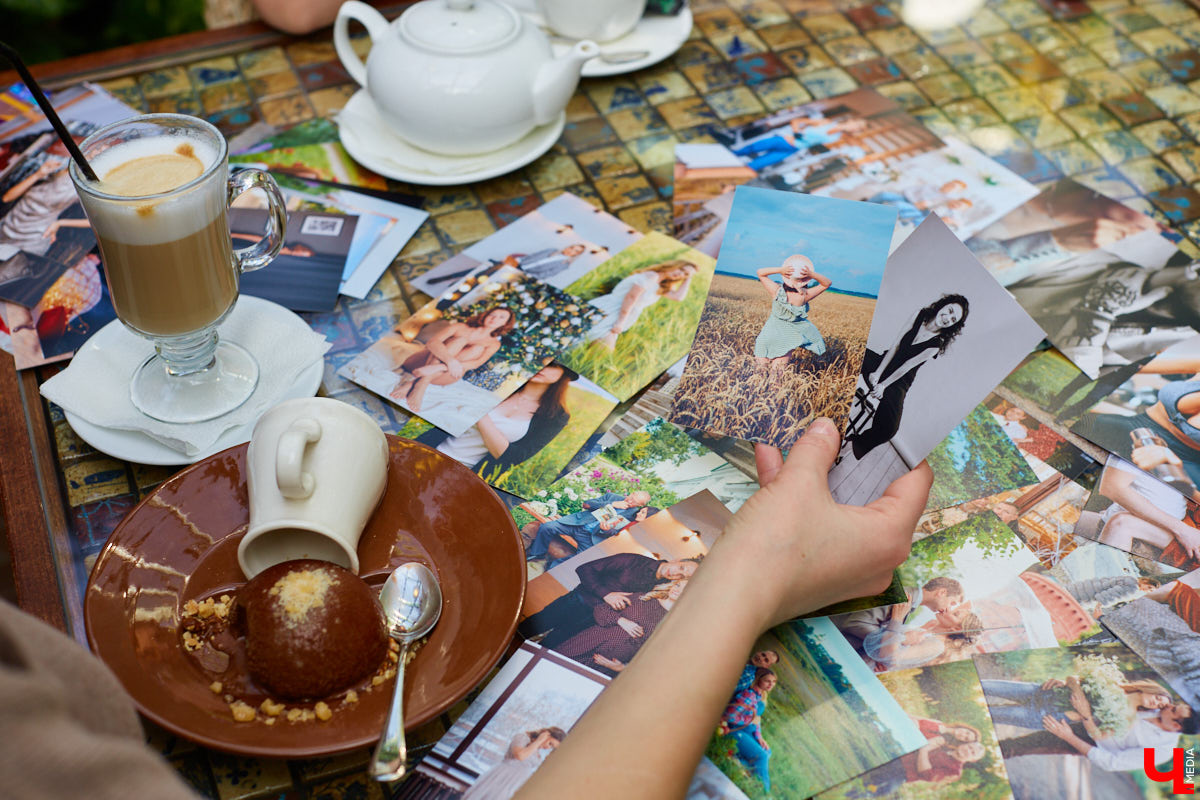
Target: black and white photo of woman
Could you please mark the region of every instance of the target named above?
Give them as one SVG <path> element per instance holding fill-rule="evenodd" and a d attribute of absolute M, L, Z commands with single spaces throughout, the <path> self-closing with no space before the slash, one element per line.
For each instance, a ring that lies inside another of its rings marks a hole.
<path fill-rule="evenodd" d="M 859 461 L 873 449 L 891 439 L 899 429 L 906 395 L 923 364 L 944 355 L 966 324 L 970 308 L 969 300 L 961 294 L 945 294 L 920 310 L 911 323 L 894 341 L 890 347 L 882 353 L 867 349 L 860 374 L 854 407 L 851 412 L 850 424 L 843 446 L 843 453 L 848 447 Z"/>

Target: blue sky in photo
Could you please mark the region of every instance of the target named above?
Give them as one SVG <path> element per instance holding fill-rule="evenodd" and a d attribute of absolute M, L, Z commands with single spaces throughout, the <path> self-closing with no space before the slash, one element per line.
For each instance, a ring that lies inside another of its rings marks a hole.
<path fill-rule="evenodd" d="M 780 266 L 785 258 L 793 254 L 806 255 L 813 261 L 815 271 L 832 279 L 832 290 L 853 292 L 877 297 L 897 215 L 895 209 L 883 205 L 760 188 L 741 186 L 736 189 L 734 202 L 716 266 L 717 273 L 754 278 L 759 268 Z"/>

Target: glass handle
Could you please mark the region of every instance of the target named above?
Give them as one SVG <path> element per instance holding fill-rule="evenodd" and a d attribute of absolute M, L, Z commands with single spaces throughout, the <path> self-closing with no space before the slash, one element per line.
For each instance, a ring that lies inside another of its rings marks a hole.
<path fill-rule="evenodd" d="M 274 179 L 266 172 L 256 169 L 243 169 L 235 173 L 228 181 L 228 200 L 231 204 L 233 199 L 251 188 L 259 188 L 266 193 L 268 201 L 268 219 L 267 231 L 263 238 L 248 247 L 234 250 L 234 255 L 240 272 L 250 272 L 264 267 L 278 255 L 282 248 L 286 234 L 287 224 L 285 203 Z"/>

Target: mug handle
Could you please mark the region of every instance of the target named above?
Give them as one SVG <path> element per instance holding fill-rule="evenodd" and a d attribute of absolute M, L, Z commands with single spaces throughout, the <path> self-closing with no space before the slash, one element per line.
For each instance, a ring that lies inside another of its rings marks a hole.
<path fill-rule="evenodd" d="M 348 0 L 340 6 L 334 25 L 334 43 L 336 52 L 348 74 L 361 86 L 365 88 L 367 84 L 367 75 L 365 65 L 352 46 L 348 31 L 349 19 L 356 20 L 364 26 L 373 44 L 377 43 L 388 33 L 389 25 L 383 15 L 367 4 L 358 0 Z"/>
<path fill-rule="evenodd" d="M 314 419 L 305 417 L 293 421 L 280 437 L 276 450 L 276 483 L 282 495 L 290 499 L 303 499 L 309 497 L 315 489 L 315 481 L 311 473 L 302 471 L 303 460 L 308 444 L 317 442 L 321 438 L 322 430 L 320 423 Z"/>
<path fill-rule="evenodd" d="M 257 242 L 245 248 L 235 249 L 234 254 L 239 272 L 250 272 L 264 267 L 278 255 L 283 246 L 287 224 L 285 203 L 274 179 L 267 173 L 258 169 L 248 168 L 239 170 L 229 177 L 227 202 L 231 203 L 235 198 L 249 189 L 257 188 L 265 191 L 268 201 L 268 225 L 266 235 Z"/>

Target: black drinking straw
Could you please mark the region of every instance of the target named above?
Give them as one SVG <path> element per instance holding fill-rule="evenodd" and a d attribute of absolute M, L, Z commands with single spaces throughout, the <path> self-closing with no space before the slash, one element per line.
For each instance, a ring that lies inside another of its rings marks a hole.
<path fill-rule="evenodd" d="M 92 181 L 99 180 L 79 148 L 36 81 L 24 64 L 17 51 L 6 43 L 0 40 L 0 53 L 11 63 L 33 95 L 38 104 L 76 163 L 87 178 Z"/>

